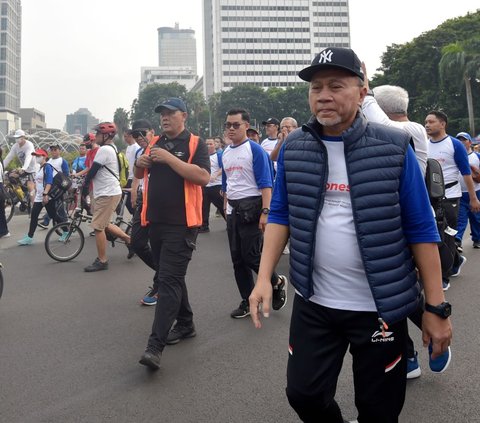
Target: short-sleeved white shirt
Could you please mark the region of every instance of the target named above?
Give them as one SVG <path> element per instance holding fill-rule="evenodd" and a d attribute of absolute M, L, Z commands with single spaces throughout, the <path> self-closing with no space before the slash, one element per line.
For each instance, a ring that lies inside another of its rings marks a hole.
<path fill-rule="evenodd" d="M 118 195 L 122 193 L 119 180 L 119 170 L 117 156 L 117 148 L 112 144 L 106 145 L 100 147 L 93 161 L 103 166 L 98 171 L 93 179 L 93 195 L 95 199 L 102 196 L 111 196 Z M 114 174 L 114 176 L 110 171 L 106 169 L 107 166 Z"/>

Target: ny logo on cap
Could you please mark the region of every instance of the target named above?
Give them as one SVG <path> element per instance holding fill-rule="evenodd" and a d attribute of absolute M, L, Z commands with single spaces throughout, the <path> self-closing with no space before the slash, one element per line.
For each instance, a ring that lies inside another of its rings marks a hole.
<path fill-rule="evenodd" d="M 332 60 L 332 56 L 333 52 L 330 50 L 325 51 L 321 52 L 318 63 L 320 64 L 323 63 L 331 62 Z"/>

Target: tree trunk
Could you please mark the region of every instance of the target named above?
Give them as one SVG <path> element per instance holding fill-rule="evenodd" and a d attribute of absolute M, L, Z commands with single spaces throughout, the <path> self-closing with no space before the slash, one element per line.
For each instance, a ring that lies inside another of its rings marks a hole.
<path fill-rule="evenodd" d="M 465 74 L 464 79 L 466 91 L 467 106 L 468 112 L 469 121 L 470 133 L 474 138 L 475 136 L 475 125 L 474 116 L 473 101 L 470 78 L 466 75 Z"/>

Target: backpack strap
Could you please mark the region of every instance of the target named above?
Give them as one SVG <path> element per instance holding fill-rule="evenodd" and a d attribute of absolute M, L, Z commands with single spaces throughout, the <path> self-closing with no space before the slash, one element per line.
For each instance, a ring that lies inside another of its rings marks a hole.
<path fill-rule="evenodd" d="M 117 177 L 115 173 L 108 167 L 105 165 L 102 166 L 109 172 L 120 182 L 120 179 L 121 165 L 118 152 L 116 148 L 111 144 L 104 144 L 107 146 L 111 146 L 114 150 L 116 154 L 119 172 L 119 176 Z"/>

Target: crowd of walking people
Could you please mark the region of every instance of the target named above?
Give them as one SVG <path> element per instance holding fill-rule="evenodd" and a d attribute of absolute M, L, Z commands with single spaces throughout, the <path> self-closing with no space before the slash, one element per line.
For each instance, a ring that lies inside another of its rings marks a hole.
<path fill-rule="evenodd" d="M 402 87 L 382 86 L 370 89 L 365 67 L 351 49 L 333 47 L 322 50 L 298 76 L 309 84 L 309 105 L 313 117 L 300 128 L 294 117 L 268 117 L 261 123 L 266 137 L 262 140 L 260 128 L 251 127 L 249 112 L 239 106 L 226 112 L 223 135 L 202 140 L 186 128 L 188 108 L 181 98 L 159 99 L 158 112 L 162 133 L 157 135 L 148 119 L 137 119 L 124 133 L 129 170 L 128 183 L 128 209 L 132 217 L 132 230 L 129 236 L 110 222 L 122 195 L 117 148 L 112 142 L 118 130 L 112 122 L 101 122 L 85 137 L 71 169 L 52 144 L 49 151 L 34 149 L 23 131 L 16 131 L 17 142 L 2 163 L 1 174 L 16 155 L 26 173 L 33 204 L 28 233 L 17 242 L 24 247 L 32 243 L 42 207 L 56 223 L 67 219 L 60 201 L 49 197 L 56 172 L 86 177 L 81 195 L 91 198 L 92 227 L 98 254 L 86 272 L 108 271 L 107 232 L 122 238 L 129 247 L 128 258 L 136 254 L 152 271 L 153 283 L 140 303 L 156 307 L 151 332 L 139 362 L 154 371 L 159 368 L 165 347 L 197 335 L 185 277 L 199 234 L 210 232 L 211 203 L 225 223 L 234 278 L 241 301 L 229 314 L 236 320 L 250 316 L 256 328 L 262 328 L 261 318 L 286 306 L 289 280 L 275 270 L 282 254 L 290 254 L 290 283 L 294 289 L 288 349 L 287 399 L 303 422 L 344 422 L 334 391 L 347 347 L 352 355 L 358 423 L 397 422 L 404 403 L 407 379 L 421 376 L 417 352 L 408 333 L 408 317 L 422 332 L 422 339 L 428 347 L 430 370 L 441 374 L 452 359 L 450 314 L 453 308 L 444 298 L 453 278 L 458 277 L 467 260 L 462 254 L 468 225 L 473 248 L 480 249 L 480 156 L 468 131 L 452 136 L 447 133 L 448 117 L 444 111 L 430 110 L 423 125 L 408 119 L 408 94 Z M 432 206 L 426 181 L 430 160 L 437 160 L 442 170 L 445 192 L 440 215 Z M 0 202 L 0 239 L 9 234 Z"/>

